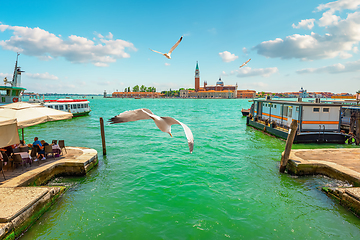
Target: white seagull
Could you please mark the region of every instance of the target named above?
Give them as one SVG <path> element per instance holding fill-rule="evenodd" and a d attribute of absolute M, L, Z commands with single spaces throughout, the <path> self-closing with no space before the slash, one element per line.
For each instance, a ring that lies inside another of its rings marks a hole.
<path fill-rule="evenodd" d="M 143 108 L 141 109 L 134 110 L 128 111 L 126 111 L 114 117 L 109 120 L 110 124 L 128 122 L 142 120 L 150 119 L 154 120 L 155 123 L 158 128 L 162 131 L 169 134 L 172 138 L 171 129 L 171 125 L 176 124 L 181 125 L 183 128 L 185 132 L 188 142 L 190 153 L 192 153 L 193 152 L 194 142 L 193 134 L 188 126 L 173 118 L 169 117 L 160 117 L 156 115 L 155 115 L 148 109 Z"/>
<path fill-rule="evenodd" d="M 166 58 L 171 59 L 171 56 L 170 56 L 173 50 L 178 46 L 181 41 L 183 37 L 183 35 L 176 43 L 169 51 L 168 53 L 163 53 L 150 49 L 151 51 L 164 55 Z"/>
<path fill-rule="evenodd" d="M 251 59 L 251 58 L 248 60 L 239 67 L 240 68 L 246 65 Z"/>

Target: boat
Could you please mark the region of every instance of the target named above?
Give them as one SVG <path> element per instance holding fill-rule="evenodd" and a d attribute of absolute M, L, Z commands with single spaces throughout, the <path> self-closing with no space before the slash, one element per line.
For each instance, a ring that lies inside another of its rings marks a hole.
<path fill-rule="evenodd" d="M 91 111 L 90 106 L 90 102 L 86 99 L 72 99 L 68 97 L 64 99 L 49 100 L 41 99 L 38 94 L 31 97 L 30 98 L 28 102 L 31 103 L 38 103 L 49 108 L 68 112 L 72 113 L 74 117 L 83 116 L 88 115 Z"/>
<path fill-rule="evenodd" d="M 244 109 L 244 107 L 241 111 L 243 116 L 248 116 L 250 113 L 250 108 L 248 109 Z"/>
<path fill-rule="evenodd" d="M 24 92 L 26 89 L 21 87 L 21 73 L 23 72 L 19 66 L 18 68 L 18 58 L 19 54 L 17 54 L 13 77 L 11 81 L 8 80 L 6 76 L 4 79 L 4 86 L 0 86 L 0 97 L 1 97 L 0 101 L 0 105 L 3 105 L 21 101 L 21 97 Z M 6 86 L 6 84 L 8 84 L 11 86 Z"/>
<path fill-rule="evenodd" d="M 287 139 L 288 134 L 291 122 L 294 120 L 298 121 L 297 133 L 294 140 L 294 143 L 337 143 L 344 144 L 345 142 L 350 136 L 341 130 L 341 111 L 343 106 L 340 104 L 334 104 L 322 103 L 319 98 L 314 102 L 303 102 L 300 97 L 297 101 L 288 101 L 265 99 L 258 99 L 254 100 L 254 107 L 251 108 L 249 116 L 247 117 L 246 124 L 280 138 Z"/>

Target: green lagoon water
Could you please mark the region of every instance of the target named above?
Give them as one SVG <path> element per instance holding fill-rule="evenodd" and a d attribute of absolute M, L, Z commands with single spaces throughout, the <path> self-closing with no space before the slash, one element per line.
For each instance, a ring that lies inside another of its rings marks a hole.
<path fill-rule="evenodd" d="M 141 99 L 104 99 L 100 97 L 90 98 L 92 111 L 90 116 L 76 118 L 71 120 L 48 123 L 25 129 L 25 139 L 27 143 L 31 142 L 34 136 L 50 141 L 54 139 L 65 139 L 66 145 L 95 148 L 98 152 L 100 164 L 84 177 L 60 178 L 53 180 L 71 185 L 67 192 L 24 234 L 23 239 L 208 239 L 360 239 L 360 220 L 337 203 L 320 191 L 322 186 L 333 186 L 341 183 L 321 176 L 309 177 L 295 177 L 278 172 L 280 156 L 285 146 L 285 142 L 246 126 L 245 121 L 240 112 L 242 108 L 248 108 L 251 104 L 246 100 Z M 124 111 L 147 107 L 160 116 L 171 116 L 188 125 L 193 132 L 195 140 L 194 152 L 190 155 L 184 132 L 181 127 L 176 125 L 172 128 L 173 138 L 159 130 L 151 120 L 105 126 L 107 150 L 107 157 L 102 155 L 99 121 L 99 116 L 106 120 Z M 347 147 L 343 145 L 317 145 L 295 145 L 294 148 Z"/>

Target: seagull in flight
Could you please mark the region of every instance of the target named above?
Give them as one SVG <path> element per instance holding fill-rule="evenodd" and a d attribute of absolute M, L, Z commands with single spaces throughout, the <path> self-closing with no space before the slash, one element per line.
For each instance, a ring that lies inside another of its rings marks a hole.
<path fill-rule="evenodd" d="M 183 37 L 183 35 L 176 43 L 169 51 L 168 53 L 163 53 L 150 49 L 151 51 L 164 55 L 166 58 L 171 59 L 171 56 L 170 56 L 173 50 L 178 46 L 181 41 Z"/>
<path fill-rule="evenodd" d="M 158 128 L 162 131 L 169 134 L 172 138 L 171 129 L 171 125 L 177 124 L 182 126 L 185 132 L 186 137 L 187 137 L 189 149 L 191 154 L 193 152 L 194 142 L 193 134 L 188 126 L 173 118 L 169 117 L 160 117 L 156 115 L 155 115 L 148 109 L 143 108 L 141 109 L 126 111 L 114 117 L 109 120 L 110 124 L 129 122 L 134 121 L 150 119 L 154 120 L 155 123 Z"/>
<path fill-rule="evenodd" d="M 248 60 L 239 67 L 240 68 L 246 65 L 251 59 L 251 58 Z"/>

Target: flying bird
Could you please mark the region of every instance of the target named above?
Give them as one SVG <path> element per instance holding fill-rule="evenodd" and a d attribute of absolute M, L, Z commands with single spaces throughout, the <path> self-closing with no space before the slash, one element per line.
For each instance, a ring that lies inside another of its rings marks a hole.
<path fill-rule="evenodd" d="M 239 67 L 240 68 L 246 65 L 251 59 L 248 60 Z"/>
<path fill-rule="evenodd" d="M 114 117 L 109 120 L 110 124 L 129 122 L 134 121 L 150 119 L 154 120 L 155 123 L 158 128 L 162 131 L 169 134 L 172 138 L 171 129 L 171 125 L 177 124 L 182 126 L 185 132 L 186 137 L 187 137 L 189 149 L 191 154 L 193 152 L 194 142 L 193 134 L 188 126 L 173 118 L 169 117 L 160 117 L 156 115 L 155 115 L 148 109 L 143 108 L 141 109 L 134 110 L 128 111 L 126 111 Z"/>
<path fill-rule="evenodd" d="M 168 53 L 163 53 L 150 49 L 151 51 L 164 55 L 166 58 L 171 59 L 171 56 L 170 56 L 173 50 L 178 46 L 181 41 L 183 37 L 183 35 L 176 43 L 169 51 Z"/>

